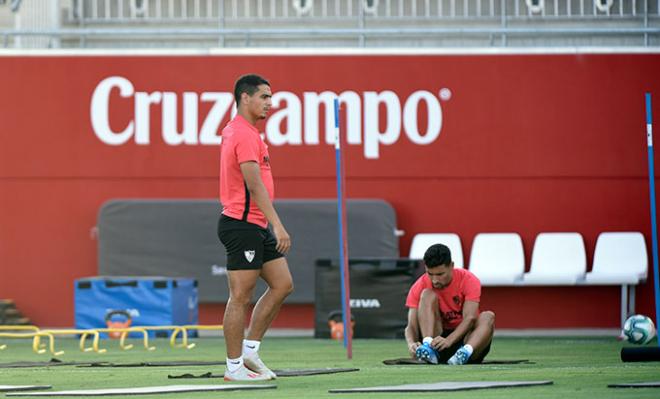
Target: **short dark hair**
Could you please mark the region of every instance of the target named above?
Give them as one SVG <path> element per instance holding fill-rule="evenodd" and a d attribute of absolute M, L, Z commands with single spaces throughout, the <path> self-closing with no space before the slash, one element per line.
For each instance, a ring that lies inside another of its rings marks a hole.
<path fill-rule="evenodd" d="M 234 95 L 237 108 L 240 103 L 241 94 L 244 92 L 251 96 L 258 90 L 258 86 L 264 84 L 270 86 L 269 82 L 264 78 L 258 75 L 254 74 L 247 74 L 240 77 L 236 82 L 234 88 Z"/>
<path fill-rule="evenodd" d="M 434 267 L 444 265 L 450 265 L 452 261 L 450 249 L 446 245 L 442 244 L 434 244 L 427 249 L 425 253 L 423 258 L 424 262 L 427 267 Z"/>

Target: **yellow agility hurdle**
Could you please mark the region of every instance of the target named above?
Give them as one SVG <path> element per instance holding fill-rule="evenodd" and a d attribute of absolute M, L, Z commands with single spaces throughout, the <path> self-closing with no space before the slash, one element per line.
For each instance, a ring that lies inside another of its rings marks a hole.
<path fill-rule="evenodd" d="M 34 332 L 39 331 L 39 328 L 33 325 L 0 325 L 0 331 L 32 331 Z M 7 344 L 0 344 L 0 350 L 3 350 L 7 348 Z"/>
<path fill-rule="evenodd" d="M 33 340 L 32 348 L 35 353 L 40 354 L 46 353 L 46 349 L 41 348 L 40 341 L 40 337 L 47 337 L 49 340 L 49 344 L 48 346 L 51 354 L 58 356 L 64 354 L 64 351 L 55 351 L 55 343 L 54 336 L 50 333 L 39 331 L 32 331 L 34 332 L 20 333 L 14 333 L 0 332 L 0 338 L 11 338 L 15 339 L 28 338 L 32 338 Z"/>
<path fill-rule="evenodd" d="M 149 345 L 149 340 L 147 331 L 143 328 L 137 327 L 129 327 L 125 328 L 95 328 L 90 330 L 99 333 L 112 333 L 114 332 L 121 333 L 120 338 L 120 348 L 124 350 L 129 350 L 133 348 L 133 345 L 131 344 L 126 345 L 125 341 L 129 333 L 134 332 L 141 333 L 143 337 L 143 344 L 146 350 L 151 351 L 155 350 L 155 347 Z M 86 339 L 89 333 L 83 333 L 82 339 Z"/>
<path fill-rule="evenodd" d="M 31 331 L 35 332 L 40 330 L 39 327 L 32 325 L 0 325 L 0 331 Z"/>
<path fill-rule="evenodd" d="M 181 326 L 182 330 L 182 344 L 178 347 L 184 347 L 188 349 L 192 349 L 197 344 L 193 343 L 188 344 L 188 330 L 219 330 L 217 331 L 223 330 L 223 325 L 185 325 Z M 176 339 L 178 332 L 175 331 L 172 335 L 170 339 L 171 343 L 176 341 Z"/>
<path fill-rule="evenodd" d="M 176 344 L 176 339 L 180 332 L 182 335 L 182 337 L 187 337 L 187 333 L 184 330 L 182 326 L 169 325 L 161 326 L 146 326 L 142 325 L 140 326 L 133 326 L 133 328 L 139 328 L 143 329 L 147 331 L 172 331 L 172 334 L 170 336 L 170 346 L 173 348 L 180 348 L 187 347 L 182 338 L 182 344 Z"/>
<path fill-rule="evenodd" d="M 80 334 L 79 347 L 82 352 L 94 351 L 98 353 L 104 353 L 108 350 L 100 347 L 100 333 L 120 333 L 119 340 L 120 349 L 129 350 L 133 348 L 133 344 L 125 344 L 129 333 L 134 332 L 141 333 L 144 347 L 149 351 L 156 350 L 155 346 L 149 344 L 148 331 L 172 331 L 169 339 L 171 348 L 178 348 L 193 349 L 197 344 L 188 342 L 189 330 L 223 330 L 223 325 L 188 325 L 178 326 L 174 325 L 162 326 L 135 326 L 123 328 L 65 329 L 51 329 L 41 330 L 36 326 L 0 326 L 0 337 L 13 338 L 33 338 L 33 350 L 41 355 L 47 351 L 41 341 L 42 336 L 48 338 L 48 350 L 54 355 L 62 355 L 64 351 L 55 351 L 55 335 L 65 335 Z M 91 346 L 86 346 L 87 340 L 91 335 L 92 341 Z M 2 331 L 28 331 L 24 333 L 16 332 L 11 333 Z M 7 345 L 1 344 L 0 350 L 6 349 Z M 179 337 L 181 342 L 177 343 Z"/>
<path fill-rule="evenodd" d="M 107 349 L 99 349 L 99 340 L 100 336 L 99 332 L 93 329 L 48 329 L 44 330 L 40 330 L 40 331 L 51 334 L 54 336 L 59 335 L 69 335 L 80 334 L 79 345 L 80 350 L 84 352 L 94 351 L 98 353 L 105 353 Z M 94 336 L 92 346 L 88 347 L 85 347 L 86 339 L 89 334 Z M 34 338 L 39 340 L 39 337 Z"/>

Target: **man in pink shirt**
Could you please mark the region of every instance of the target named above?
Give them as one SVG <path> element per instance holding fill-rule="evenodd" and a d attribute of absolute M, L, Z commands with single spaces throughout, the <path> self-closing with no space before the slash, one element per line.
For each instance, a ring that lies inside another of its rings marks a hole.
<path fill-rule="evenodd" d="M 278 312 L 283 301 L 293 290 L 292 278 L 284 255 L 290 250 L 291 240 L 272 204 L 274 196 L 274 187 L 268 150 L 256 127 L 258 121 L 265 119 L 270 108 L 272 95 L 269 82 L 258 75 L 244 75 L 236 81 L 234 93 L 238 113 L 223 129 L 220 162 L 220 199 L 223 209 L 218 226 L 218 235 L 227 252 L 227 272 L 230 295 L 225 310 L 223 322 L 227 356 L 227 366 L 224 379 L 230 381 L 247 381 L 273 379 L 277 376 L 262 362 L 258 354 L 262 338 Z M 264 279 L 269 287 L 256 304 L 253 310 L 246 339 L 244 339 L 244 329 L 251 298 L 258 278 Z M 272 228 L 272 232 L 267 228 L 269 223 Z"/>
<path fill-rule="evenodd" d="M 406 305 L 409 309 L 407 326 L 405 330 L 405 336 L 411 356 L 430 363 L 447 363 L 453 365 L 460 365 L 468 363 L 481 363 L 489 351 L 493 335 L 495 315 L 490 311 L 479 312 L 479 304 L 481 292 L 481 284 L 477 277 L 467 270 L 454 268 L 449 248 L 442 244 L 434 244 L 425 251 L 424 260 L 426 272 L 412 285 L 407 296 Z"/>

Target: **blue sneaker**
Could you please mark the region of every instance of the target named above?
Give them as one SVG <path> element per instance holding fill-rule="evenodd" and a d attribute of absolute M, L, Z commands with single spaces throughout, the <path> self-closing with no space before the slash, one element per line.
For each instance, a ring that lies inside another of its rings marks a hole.
<path fill-rule="evenodd" d="M 425 362 L 433 364 L 438 364 L 438 352 L 427 343 L 425 343 L 416 349 L 416 358 Z"/>
<path fill-rule="evenodd" d="M 471 355 L 471 353 L 464 347 L 466 346 L 462 346 L 462 347 L 458 349 L 454 355 L 447 361 L 447 364 L 452 365 L 463 365 L 467 363 Z"/>

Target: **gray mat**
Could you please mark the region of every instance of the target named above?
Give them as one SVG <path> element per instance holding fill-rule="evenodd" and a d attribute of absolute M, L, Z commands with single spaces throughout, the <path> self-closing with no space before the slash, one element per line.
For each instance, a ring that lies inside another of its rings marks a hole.
<path fill-rule="evenodd" d="M 445 382 L 421 384 L 413 384 L 390 386 L 381 386 L 361 388 L 341 389 L 332 389 L 327 392 L 334 393 L 353 393 L 376 392 L 425 392 L 469 390 L 495 388 L 504 388 L 528 386 L 549 385 L 554 383 L 551 381 L 490 381 L 470 382 L 460 381 L 458 382 Z"/>
<path fill-rule="evenodd" d="M 287 369 L 273 370 L 278 377 L 306 376 L 312 375 L 331 374 L 349 372 L 355 372 L 360 370 L 357 368 L 319 368 L 317 369 Z"/>
<path fill-rule="evenodd" d="M 26 391 L 39 390 L 50 389 L 53 387 L 49 385 L 0 385 L 0 392 L 7 392 Z"/>
<path fill-rule="evenodd" d="M 275 389 L 277 385 L 261 385 L 257 384 L 249 385 L 239 385 L 225 384 L 223 385 L 176 385 L 147 387 L 125 388 L 101 389 L 58 391 L 36 392 L 26 392 L 8 393 L 7 396 L 74 396 L 78 397 L 97 396 L 132 395 L 140 395 L 162 393 L 173 393 L 194 392 L 217 391 L 252 390 L 259 389 Z"/>
<path fill-rule="evenodd" d="M 359 368 L 320 368 L 316 369 L 286 369 L 272 370 L 279 377 L 286 377 L 303 376 L 329 374 L 359 371 Z M 223 374 L 214 374 L 210 372 L 199 374 L 194 374 L 188 373 L 177 375 L 168 375 L 168 379 L 188 379 L 211 378 L 223 378 Z"/>
<path fill-rule="evenodd" d="M 660 380 L 655 382 L 631 383 L 627 383 L 611 384 L 608 385 L 609 388 L 660 388 Z"/>
<path fill-rule="evenodd" d="M 399 358 L 395 359 L 384 360 L 383 363 L 386 365 L 431 365 L 435 366 L 435 364 L 431 364 L 426 362 L 411 358 Z M 485 360 L 481 363 L 474 363 L 469 365 L 490 365 L 513 364 L 536 364 L 526 359 L 515 359 L 513 360 Z"/>

